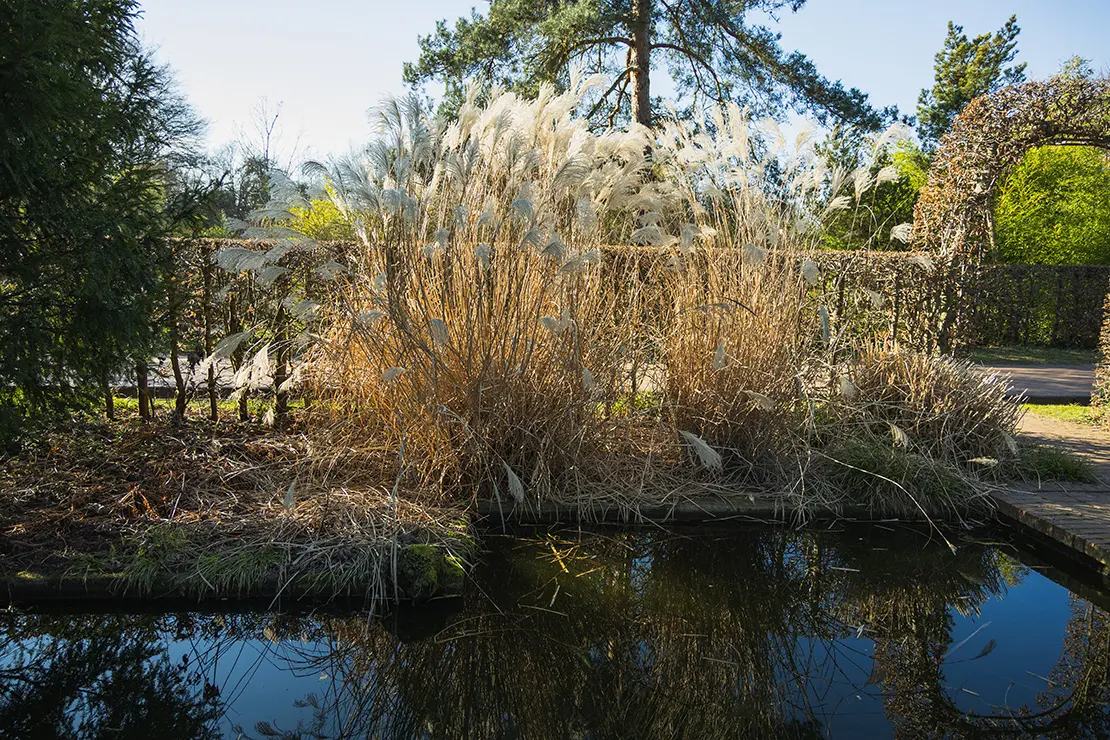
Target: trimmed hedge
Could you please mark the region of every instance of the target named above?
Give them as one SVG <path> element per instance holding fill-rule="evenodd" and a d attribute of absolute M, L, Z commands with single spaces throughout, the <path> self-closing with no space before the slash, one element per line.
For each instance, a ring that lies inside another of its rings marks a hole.
<path fill-rule="evenodd" d="M 967 307 L 967 338 L 972 344 L 1013 345 L 1040 345 L 1092 349 L 1098 346 L 1110 271 L 1106 266 L 1027 265 L 996 265 L 982 268 L 982 276 Z"/>
<path fill-rule="evenodd" d="M 818 254 L 815 258 L 822 267 L 824 289 L 832 311 L 844 322 L 891 341 L 925 349 L 945 345 L 944 328 L 950 306 L 955 308 L 955 315 L 949 322 L 948 347 L 1034 345 L 1091 349 L 1098 347 L 1110 270 L 1110 266 L 1016 265 L 963 266 L 941 262 L 925 254 L 840 252 Z M 876 307 L 872 302 L 866 290 L 879 294 L 884 305 Z"/>
<path fill-rule="evenodd" d="M 813 292 L 815 300 L 828 309 L 834 329 L 853 336 L 875 338 L 889 345 L 900 345 L 922 350 L 951 349 L 962 346 L 1000 346 L 1031 345 L 1091 349 L 1098 347 L 1110 266 L 1018 265 L 976 265 L 942 260 L 926 253 L 830 251 L 807 255 L 818 264 L 821 274 Z M 603 248 L 607 263 L 639 261 L 642 280 L 650 280 L 650 271 L 644 269 L 645 256 L 657 256 L 661 264 L 668 256 L 653 248 L 609 246 Z M 613 273 L 626 274 L 621 268 Z"/>
<path fill-rule="evenodd" d="M 1110 425 L 1110 416 L 1105 413 L 1106 406 L 1110 406 L 1110 293 L 1109 291 L 1105 301 L 1104 316 L 1102 323 L 1097 365 L 1091 399 L 1091 406 L 1100 408 L 1100 418 L 1104 426 Z"/>
<path fill-rule="evenodd" d="M 826 306 L 835 332 L 923 350 L 950 349 L 960 346 L 1038 345 L 1092 349 L 1098 346 L 1109 279 L 1110 266 L 1001 265 L 972 266 L 921 253 L 827 251 L 796 257 L 816 261 L 820 275 L 813 289 L 814 303 Z M 296 275 L 297 293 L 307 298 L 324 287 L 313 278 L 315 268 L 359 250 L 337 243 L 322 244 L 318 249 L 291 252 L 278 262 L 291 272 L 264 289 L 247 280 L 237 292 L 230 285 L 236 282 L 220 270 L 214 270 L 215 284 L 206 289 L 199 273 L 212 273 L 214 254 L 229 246 L 259 249 L 260 244 L 235 240 L 204 239 L 192 242 L 182 255 L 204 255 L 204 259 L 185 259 L 181 277 L 187 300 L 178 313 L 205 316 L 204 306 L 225 302 L 229 294 L 239 293 L 245 301 L 237 311 L 256 314 L 241 323 L 271 323 L 283 298 L 293 286 L 287 282 Z M 638 274 L 645 283 L 655 282 L 671 258 L 667 251 L 646 247 L 604 246 L 604 263 L 614 265 L 613 279 L 628 279 L 628 274 Z M 184 345 L 199 334 L 185 330 L 181 339 Z M 227 306 L 214 306 L 217 315 L 229 316 Z M 218 330 L 208 344 L 224 336 Z"/>

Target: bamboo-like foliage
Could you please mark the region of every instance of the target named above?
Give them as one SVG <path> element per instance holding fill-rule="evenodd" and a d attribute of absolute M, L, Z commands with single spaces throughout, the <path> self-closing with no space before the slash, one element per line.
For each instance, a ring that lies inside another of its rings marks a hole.
<path fill-rule="evenodd" d="M 217 397 L 230 385 L 237 401 L 239 420 L 248 421 L 247 395 L 263 396 L 268 402 L 264 417 L 270 424 L 285 421 L 290 393 L 300 380 L 304 350 L 311 338 L 310 328 L 337 272 L 344 268 L 333 259 L 333 250 L 303 235 L 271 228 L 249 229 L 247 236 L 266 236 L 266 244 L 251 240 L 181 239 L 171 243 L 172 262 L 167 281 L 167 301 L 159 321 L 167 335 L 165 343 L 173 367 L 177 416 L 184 417 L 188 402 L 203 383 L 208 395 L 208 417 L 217 419 Z M 185 369 L 180 362 L 180 355 L 187 353 L 201 359 Z"/>

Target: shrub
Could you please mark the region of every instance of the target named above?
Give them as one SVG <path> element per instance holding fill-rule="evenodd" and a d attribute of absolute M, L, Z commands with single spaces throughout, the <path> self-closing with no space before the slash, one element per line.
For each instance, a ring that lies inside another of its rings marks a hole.
<path fill-rule="evenodd" d="M 1104 424 L 1110 423 L 1110 415 L 1106 415 L 1106 408 L 1110 403 L 1110 293 L 1105 300 L 1104 311 L 1098 348 L 1098 361 L 1096 367 L 1094 385 L 1092 390 L 1091 405 L 1100 416 Z"/>
<path fill-rule="evenodd" d="M 1095 147 L 1046 146 L 1029 150 L 1008 175 L 998 190 L 996 213 L 997 233 L 997 259 L 1006 262 L 1084 265 L 1110 265 L 1110 164 L 1104 151 Z"/>
<path fill-rule="evenodd" d="M 353 242 L 355 237 L 353 227 L 339 208 L 329 199 L 314 199 L 306 206 L 295 206 L 289 209 L 293 217 L 290 223 L 290 227 L 318 241 L 340 241 Z"/>
<path fill-rule="evenodd" d="M 835 441 L 825 450 L 820 468 L 822 483 L 831 487 L 836 498 L 867 509 L 874 514 L 914 518 L 921 514 L 928 516 L 945 515 L 966 511 L 969 506 L 987 508 L 985 496 L 977 491 L 968 475 L 951 464 L 893 445 L 888 438 L 862 435 Z"/>
<path fill-rule="evenodd" d="M 863 427 L 869 434 L 888 436 L 932 457 L 960 461 L 980 457 L 996 457 L 1012 454 L 1020 405 L 1018 401 L 1007 397 L 1007 385 L 1000 377 L 977 372 L 969 362 L 909 351 L 891 352 L 868 344 L 845 369 L 842 399 L 837 401 L 840 411 L 837 428 Z"/>

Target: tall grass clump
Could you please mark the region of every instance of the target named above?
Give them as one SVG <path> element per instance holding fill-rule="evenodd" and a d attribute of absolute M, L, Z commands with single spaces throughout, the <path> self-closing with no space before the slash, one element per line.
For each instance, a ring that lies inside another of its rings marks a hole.
<path fill-rule="evenodd" d="M 988 506 L 985 494 L 976 488 L 973 478 L 951 463 L 931 457 L 899 444 L 892 444 L 888 437 L 859 433 L 832 440 L 822 451 L 818 488 L 824 489 L 828 504 L 863 509 L 873 515 L 886 516 L 958 516 L 971 510 L 985 510 Z"/>
<path fill-rule="evenodd" d="M 361 243 L 319 349 L 313 379 L 320 410 L 350 437 L 399 453 L 397 474 L 410 486 L 523 499 L 526 492 L 540 497 L 588 472 L 604 436 L 605 419 L 595 411 L 598 400 L 615 396 L 627 343 L 620 342 L 627 302 L 600 275 L 602 233 L 620 227 L 656 189 L 645 179 L 646 130 L 596 135 L 571 114 L 588 81 L 562 96 L 545 89 L 534 102 L 496 91 L 482 108 L 470 99 L 450 126 L 434 123 L 413 101 L 395 101 L 380 111 L 380 139 L 363 158 L 326 169 L 340 207 L 353 222 Z"/>
<path fill-rule="evenodd" d="M 378 137 L 361 155 L 310 168 L 326 182 L 328 196 L 357 238 L 331 275 L 303 368 L 312 404 L 306 416 L 319 448 L 397 492 L 468 500 L 651 503 L 700 494 L 772 493 L 789 506 L 805 506 L 800 490 L 843 490 L 856 484 L 830 472 L 818 487 L 806 478 L 829 468 L 813 462 L 831 441 L 887 439 L 899 475 L 935 459 L 946 465 L 997 453 L 1013 432 L 1017 406 L 1005 400 L 1002 387 L 946 359 L 849 346 L 850 331 L 830 315 L 819 269 L 809 253 L 819 241 L 821 219 L 848 207 L 879 179 L 864 167 L 853 174 L 827 171 L 804 133 L 789 151 L 773 127 L 757 128 L 737 106 L 721 107 L 705 122 L 672 119 L 657 129 L 595 132 L 574 111 L 597 79 L 575 80 L 565 95 L 544 88 L 534 101 L 493 89 L 481 104 L 473 91 L 453 122 L 432 119 L 413 98 L 388 102 L 378 111 Z M 879 458 L 854 455 L 867 465 Z"/>
<path fill-rule="evenodd" d="M 1015 439 L 1020 403 L 1007 397 L 1006 384 L 997 377 L 976 372 L 970 363 L 908 350 L 893 351 L 869 342 L 847 348 L 822 367 L 827 376 L 817 393 L 822 402 L 812 431 L 817 463 L 812 471 L 818 498 L 836 506 L 861 507 L 876 515 L 950 518 L 988 510 L 991 504 L 978 480 L 982 471 L 1016 460 L 1020 453 Z"/>
<path fill-rule="evenodd" d="M 855 427 L 874 435 L 887 437 L 896 445 L 907 446 L 935 458 L 959 462 L 981 457 L 996 458 L 1016 455 L 1016 427 L 1021 414 L 1020 400 L 1008 397 L 1007 381 L 996 375 L 979 372 L 967 361 L 905 350 L 894 352 L 872 345 L 863 345 L 854 360 L 846 364 L 834 390 L 838 419 L 838 434 Z"/>
<path fill-rule="evenodd" d="M 813 323 L 799 253 L 808 246 L 802 205 L 821 179 L 819 160 L 805 156 L 805 137 L 800 137 L 797 148 L 787 156 L 754 132 L 746 114 L 734 105 L 715 110 L 707 126 L 672 120 L 662 127 L 656 152 L 657 170 L 672 187 L 673 200 L 665 222 L 667 231 L 649 222 L 636 233 L 645 242 L 671 250 L 671 269 L 667 279 L 668 317 L 656 343 L 664 371 L 663 404 L 670 421 L 681 433 L 694 434 L 716 448 L 722 456 L 721 466 L 729 481 L 765 485 L 782 481 L 791 434 L 799 419 L 801 378 Z M 766 173 L 773 169 L 780 174 L 776 188 L 770 188 Z"/>
<path fill-rule="evenodd" d="M 779 475 L 794 431 L 803 417 L 800 393 L 802 373 L 806 365 L 806 305 L 795 259 L 751 254 L 751 249 L 704 255 L 697 263 L 686 264 L 673 280 L 673 305 L 669 325 L 659 342 L 665 372 L 663 405 L 677 429 L 694 433 L 723 450 L 730 479 L 765 484 Z"/>

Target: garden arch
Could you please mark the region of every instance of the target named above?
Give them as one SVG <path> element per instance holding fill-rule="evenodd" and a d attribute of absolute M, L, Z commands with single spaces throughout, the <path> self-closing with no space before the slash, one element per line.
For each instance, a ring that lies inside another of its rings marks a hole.
<path fill-rule="evenodd" d="M 914 243 L 921 248 L 955 260 L 977 264 L 994 246 L 993 210 L 995 189 L 1011 168 L 1018 164 L 1027 151 L 1040 146 L 1059 145 L 1095 146 L 1110 149 L 1110 80 L 1059 76 L 1046 81 L 1018 84 L 975 99 L 965 107 L 941 141 L 929 173 L 928 183 L 921 191 L 914 213 Z"/>
<path fill-rule="evenodd" d="M 1095 146 L 1110 150 L 1110 79 L 1058 76 L 1045 81 L 1018 84 L 972 100 L 954 121 L 951 130 L 943 137 L 915 207 L 913 238 L 915 247 L 938 256 L 944 268 L 934 286 L 936 293 L 931 343 L 946 354 L 956 345 L 966 296 L 985 256 L 994 249 L 994 195 L 1000 182 L 1031 148 L 1054 145 Z"/>

